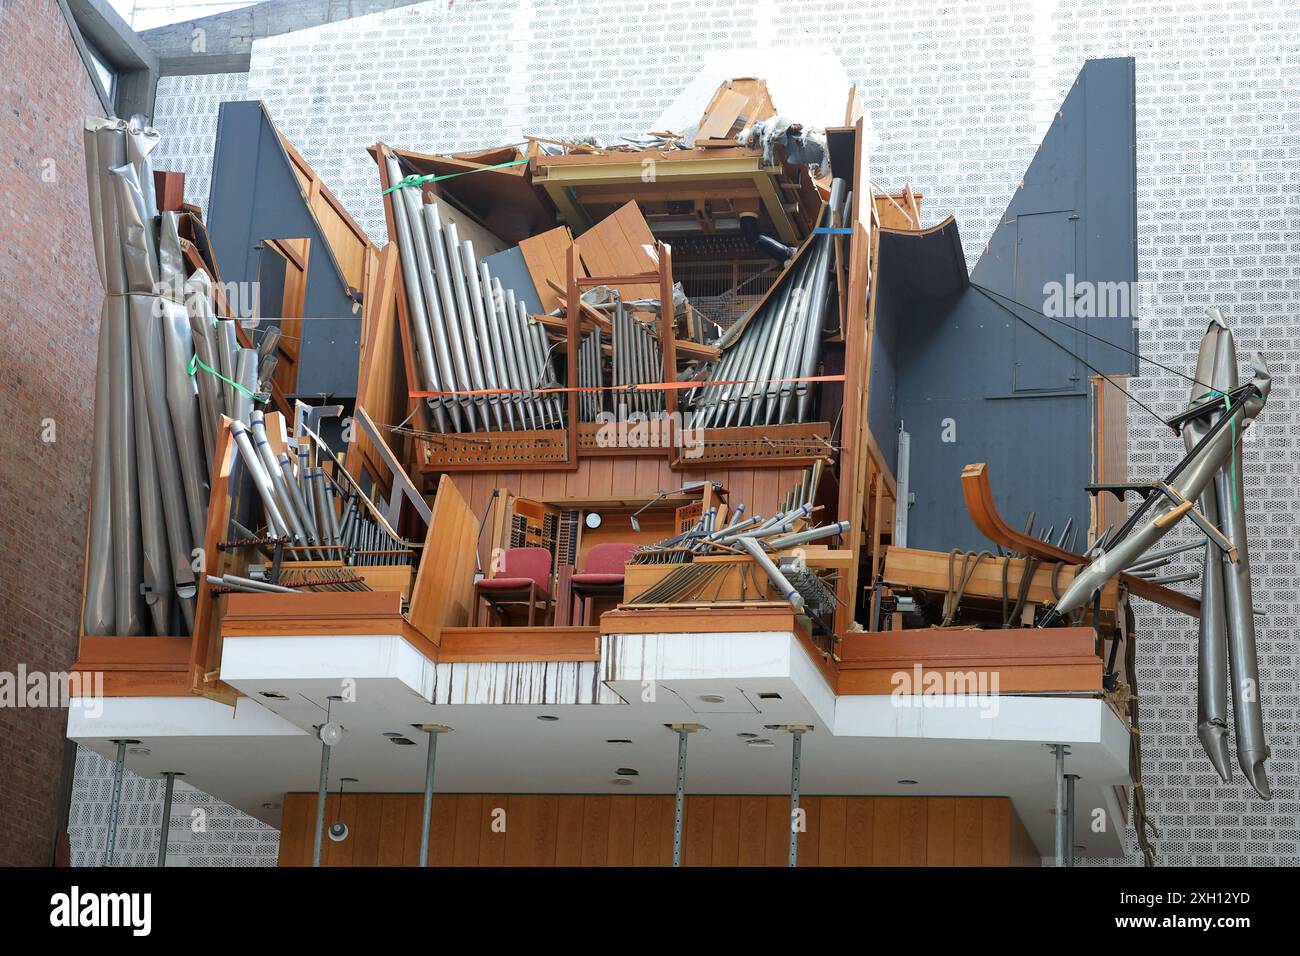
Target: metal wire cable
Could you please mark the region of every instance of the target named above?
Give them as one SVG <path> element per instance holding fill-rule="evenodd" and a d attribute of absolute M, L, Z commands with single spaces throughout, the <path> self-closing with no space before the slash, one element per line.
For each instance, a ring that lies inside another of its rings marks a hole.
<path fill-rule="evenodd" d="M 973 287 L 991 301 L 994 305 L 1002 309 L 1032 330 L 1071 356 L 1117 389 L 1129 399 L 1153 416 L 1162 424 L 1172 428 L 1176 434 L 1181 434 L 1181 430 L 1173 426 L 1169 426 L 1166 420 L 1149 406 L 1142 402 L 1121 386 L 1112 378 L 1101 371 L 1062 343 L 1056 340 L 1010 308 L 994 299 L 992 295 L 982 287 L 971 283 Z M 1033 311 L 1032 307 L 1023 306 Z"/>

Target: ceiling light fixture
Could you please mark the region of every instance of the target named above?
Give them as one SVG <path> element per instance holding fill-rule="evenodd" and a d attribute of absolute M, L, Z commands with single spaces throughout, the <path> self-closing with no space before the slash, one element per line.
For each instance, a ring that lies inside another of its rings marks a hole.
<path fill-rule="evenodd" d="M 901 779 L 896 782 L 901 785 L 915 785 L 919 782 L 913 779 Z"/>
<path fill-rule="evenodd" d="M 639 771 L 633 768 L 622 767 L 616 769 L 615 773 L 619 776 L 626 777 L 637 776 L 639 775 Z"/>
<path fill-rule="evenodd" d="M 550 715 L 539 715 L 537 718 L 538 720 L 546 722 L 555 722 L 559 720 L 558 716 Z"/>
<path fill-rule="evenodd" d="M 718 704 L 725 703 L 725 698 L 721 695 L 710 694 L 700 696 L 699 700 L 704 703 L 713 704 Z"/>

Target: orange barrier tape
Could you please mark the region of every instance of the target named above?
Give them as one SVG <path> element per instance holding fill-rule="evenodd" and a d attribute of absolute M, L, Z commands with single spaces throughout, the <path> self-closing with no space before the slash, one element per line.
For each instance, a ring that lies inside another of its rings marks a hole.
<path fill-rule="evenodd" d="M 695 382 L 691 381 L 647 383 L 637 385 L 615 386 L 579 386 L 571 387 L 559 386 L 535 389 L 496 388 L 454 391 L 412 391 L 407 394 L 414 398 L 511 394 L 551 394 L 575 392 L 584 393 L 607 391 L 624 392 L 662 391 L 749 384 L 758 385 L 792 383 L 845 382 L 845 374 L 830 375 L 798 377 L 762 380 L 726 380 Z"/>

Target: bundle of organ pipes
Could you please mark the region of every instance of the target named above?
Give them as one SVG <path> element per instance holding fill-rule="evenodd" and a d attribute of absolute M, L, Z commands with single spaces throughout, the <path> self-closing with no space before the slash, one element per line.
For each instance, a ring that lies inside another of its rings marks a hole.
<path fill-rule="evenodd" d="M 461 241 L 454 222 L 442 223 L 438 203 L 424 203 L 419 186 L 401 186 L 390 193 L 402 273 L 418 371 L 424 389 L 436 392 L 464 392 L 502 389 L 502 393 L 446 395 L 428 399 L 440 432 L 466 432 L 563 428 L 563 404 L 556 395 L 543 395 L 529 391 L 554 384 L 549 341 L 542 325 L 529 319 L 525 302 L 492 275 L 486 263 L 477 262 L 471 240 Z M 403 180 L 396 158 L 385 158 L 391 183 Z"/>
<path fill-rule="evenodd" d="M 129 122 L 93 117 L 85 121 L 84 136 L 91 224 L 97 268 L 105 292 L 99 329 L 87 579 L 83 624 L 86 635 L 185 635 L 192 629 L 198 582 L 192 565 L 194 549 L 202 544 L 206 530 L 210 473 L 221 415 L 247 419 L 258 382 L 257 353 L 236 347 L 234 321 L 214 321 L 212 282 L 201 270 L 186 277 L 177 212 L 158 213 L 150 154 L 160 138 L 139 116 Z"/>
<path fill-rule="evenodd" d="M 296 560 L 338 561 L 349 566 L 409 565 L 413 563 L 411 547 L 397 535 L 350 475 L 343 474 L 335 461 L 321 461 L 314 444 L 300 438 L 294 455 L 274 452 L 267 438 L 264 415 L 259 411 L 253 411 L 248 425 L 232 420 L 230 428 L 242 462 L 262 504 L 265 524 L 270 536 L 291 541 L 286 550 Z"/>
<path fill-rule="evenodd" d="M 1160 492 L 1151 492 L 1075 579 L 1057 603 L 1055 613 L 1062 616 L 1086 604 L 1109 578 L 1119 573 L 1148 570 L 1180 550 L 1148 551 L 1186 515 L 1198 499 L 1204 540 L 1199 631 L 1197 729 L 1201 744 L 1222 780 L 1231 779 L 1231 764 L 1228 746 L 1228 688 L 1232 693 L 1233 730 L 1240 769 L 1261 798 L 1271 796 L 1265 765 L 1270 753 L 1263 725 L 1244 501 L 1242 435 L 1263 409 L 1271 388 L 1271 377 L 1260 354 L 1254 355 L 1252 382 L 1239 388 L 1237 358 L 1233 335 L 1217 310 L 1211 310 L 1211 320 L 1201 342 L 1188 412 L 1181 417 L 1187 454 L 1163 483 L 1182 499 L 1181 503 Z"/>
<path fill-rule="evenodd" d="M 731 327 L 719 342 L 724 354 L 711 371 L 707 382 L 726 383 L 692 389 L 686 403 L 695 410 L 692 424 L 698 427 L 724 427 L 805 422 L 811 410 L 812 394 L 809 383 L 789 380 L 814 376 L 820 359 L 824 319 L 835 292 L 834 261 L 834 235 L 829 230 L 842 220 L 851 200 L 843 180 L 835 179 L 818 221 L 818 226 L 792 268 L 788 269 L 752 315 Z"/>
<path fill-rule="evenodd" d="M 595 307 L 609 310 L 611 328 L 609 371 L 606 375 L 602 328 L 598 325 L 580 342 L 578 367 L 580 387 L 587 390 L 580 393 L 581 421 L 596 422 L 605 410 L 604 386 L 615 386 L 612 398 L 621 419 L 631 412 L 648 413 L 661 412 L 664 407 L 663 392 L 654 390 L 636 391 L 634 386 L 661 382 L 663 378 L 663 354 L 660 340 L 632 308 L 658 311 L 658 300 L 624 303 L 616 291 L 607 302 Z"/>
<path fill-rule="evenodd" d="M 819 461 L 804 471 L 799 482 L 786 496 L 782 510 L 767 520 L 758 515 L 745 517 L 745 504 L 739 503 L 725 526 L 717 527 L 717 508 L 709 508 L 693 527 L 666 540 L 643 548 L 634 554 L 631 564 L 691 563 L 696 556 L 748 554 L 763 571 L 779 594 L 796 609 L 804 608 L 808 587 L 796 587 L 784 569 L 768 555 L 843 534 L 849 530 L 850 522 L 841 521 L 794 531 L 795 525 L 806 521 L 815 509 L 814 501 L 823 464 Z M 689 578 L 700 574 L 699 569 L 679 568 L 635 599 L 632 603 L 661 603 L 661 599 L 680 590 Z"/>

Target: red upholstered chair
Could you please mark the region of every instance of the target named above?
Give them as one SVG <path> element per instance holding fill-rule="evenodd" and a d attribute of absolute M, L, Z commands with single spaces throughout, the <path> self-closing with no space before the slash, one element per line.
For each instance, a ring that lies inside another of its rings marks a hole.
<path fill-rule="evenodd" d="M 502 604 L 526 602 L 528 607 L 528 626 L 533 626 L 538 602 L 542 603 L 544 609 L 551 609 L 552 599 L 549 590 L 551 571 L 551 554 L 546 548 L 512 548 L 505 551 L 500 575 L 479 581 L 475 584 L 475 597 L 470 626 L 477 626 L 480 599 L 485 601 L 500 615 Z"/>
<path fill-rule="evenodd" d="M 624 586 L 624 566 L 638 548 L 637 544 L 625 543 L 606 543 L 594 546 L 587 554 L 582 572 L 573 574 L 571 578 L 571 593 L 579 602 L 579 624 L 584 619 L 587 599 L 605 595 L 622 595 Z"/>

